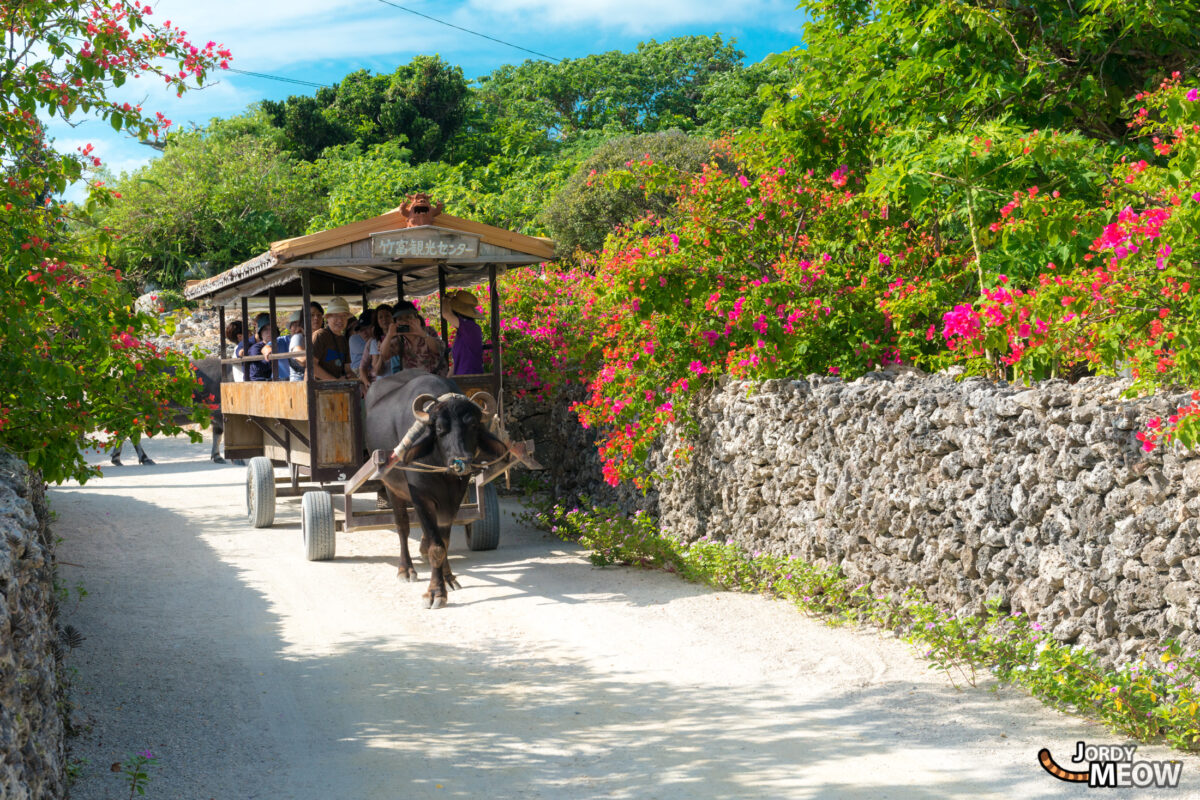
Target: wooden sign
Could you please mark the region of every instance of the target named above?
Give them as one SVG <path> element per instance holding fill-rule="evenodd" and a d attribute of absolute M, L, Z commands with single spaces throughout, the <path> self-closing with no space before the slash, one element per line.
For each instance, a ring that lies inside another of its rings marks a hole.
<path fill-rule="evenodd" d="M 408 259 L 475 259 L 479 252 L 479 237 L 435 226 L 421 226 L 371 234 L 373 256 L 379 258 Z"/>

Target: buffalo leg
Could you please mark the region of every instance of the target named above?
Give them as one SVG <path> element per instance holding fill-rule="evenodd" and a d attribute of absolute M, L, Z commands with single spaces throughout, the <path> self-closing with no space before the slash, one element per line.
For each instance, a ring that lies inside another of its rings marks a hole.
<path fill-rule="evenodd" d="M 435 514 L 418 501 L 414 506 L 422 528 L 421 552 L 431 569 L 430 585 L 423 596 L 425 608 L 443 608 L 447 602 L 447 591 L 443 567 L 447 559 L 446 547 Z"/>
<path fill-rule="evenodd" d="M 212 446 L 210 456 L 211 462 L 218 464 L 222 464 L 226 463 L 220 454 L 220 449 L 222 437 L 222 433 L 214 429 L 213 434 Z"/>
<path fill-rule="evenodd" d="M 120 455 L 123 445 L 124 439 L 118 439 L 110 454 L 110 461 L 113 466 L 122 466 Z"/>
<path fill-rule="evenodd" d="M 447 553 L 442 565 L 442 572 L 443 578 L 448 589 L 459 590 L 462 588 L 456 577 L 452 571 L 448 555 L 448 552 L 451 532 L 450 527 L 447 526 L 441 536 L 446 548 Z"/>
<path fill-rule="evenodd" d="M 405 581 L 412 582 L 419 578 L 410 555 L 409 546 L 410 525 L 407 507 L 401 497 L 389 488 L 387 489 L 401 547 L 401 554 L 398 572 L 398 578 Z"/>

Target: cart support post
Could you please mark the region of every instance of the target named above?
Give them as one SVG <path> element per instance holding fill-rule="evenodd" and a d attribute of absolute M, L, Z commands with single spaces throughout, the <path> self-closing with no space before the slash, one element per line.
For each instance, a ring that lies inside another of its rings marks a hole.
<path fill-rule="evenodd" d="M 271 322 L 272 330 L 275 335 L 272 340 L 272 345 L 278 336 L 279 331 L 275 328 L 277 317 L 275 288 L 271 288 L 268 292 L 269 313 Z M 271 368 L 268 380 L 276 380 L 276 375 L 279 365 L 275 363 L 270 363 Z"/>
<path fill-rule="evenodd" d="M 304 328 L 305 383 L 307 409 L 316 409 L 315 365 L 312 359 L 312 340 L 314 335 L 311 308 L 311 274 L 309 270 L 301 270 L 302 307 L 301 311 Z M 317 425 L 316 414 L 309 412 L 308 417 L 308 432 L 311 469 L 315 472 L 319 463 L 318 454 L 319 444 L 316 435 Z"/>
<path fill-rule="evenodd" d="M 223 304 L 218 306 L 218 319 L 219 329 L 218 333 L 219 343 L 219 356 L 222 362 L 226 359 L 227 355 L 227 344 L 224 331 L 226 326 L 225 313 L 225 307 Z M 221 382 L 227 382 L 229 376 L 230 366 L 223 363 L 221 365 L 220 378 Z"/>
<path fill-rule="evenodd" d="M 250 322 L 248 314 L 248 298 L 242 295 L 241 302 L 241 309 L 243 326 L 242 335 L 243 340 L 246 344 L 242 351 L 241 356 L 248 356 L 248 348 L 250 341 Z M 245 371 L 245 365 L 240 366 Z M 236 354 L 236 344 L 235 346 L 235 356 Z"/>
<path fill-rule="evenodd" d="M 438 270 L 439 302 L 439 314 L 441 334 L 443 344 L 448 348 L 448 324 L 444 315 L 444 311 L 446 304 L 446 277 L 444 264 L 438 263 Z"/>
<path fill-rule="evenodd" d="M 504 418 L 503 413 L 504 401 L 502 387 L 502 358 L 500 336 L 500 318 L 499 301 L 497 285 L 497 265 L 493 262 L 489 267 L 489 293 L 490 303 L 492 368 L 493 376 L 495 383 L 495 397 L 498 407 L 498 414 L 502 422 Z"/>

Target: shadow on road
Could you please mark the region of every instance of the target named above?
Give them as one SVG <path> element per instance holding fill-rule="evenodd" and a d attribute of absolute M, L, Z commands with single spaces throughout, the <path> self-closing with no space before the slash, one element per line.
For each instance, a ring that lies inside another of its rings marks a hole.
<path fill-rule="evenodd" d="M 179 510 L 154 499 L 160 489 L 134 482 L 52 489 L 61 558 L 83 566 L 62 568 L 69 585 L 81 579 L 90 594 L 66 619 L 89 638 L 69 659 L 77 671 L 75 700 L 93 728 L 73 744 L 74 757 L 87 759 L 71 797 L 80 800 L 114 797 L 123 785 L 108 765 L 146 747 L 159 756 L 148 795 L 167 798 L 638 798 L 828 798 L 1029 796 L 1029 782 L 1058 791 L 1040 776 L 1031 750 L 1028 773 L 1006 774 L 994 765 L 942 762 L 941 742 L 985 754 L 1012 722 L 1008 701 L 993 694 L 892 682 L 812 696 L 804 688 L 713 680 L 684 685 L 667 674 L 606 669 L 567 653 L 550 654 L 522 642 L 520 632 L 474 640 L 422 641 L 415 635 L 355 635 L 334 631 L 320 653 L 298 654 L 278 610 L 280 599 L 266 595 L 208 542 L 252 550 L 253 536 L 279 536 L 278 571 L 316 569 L 300 560 L 295 530 L 255 532 L 245 527 L 242 509 L 227 502 L 241 490 L 233 478 L 209 507 L 196 498 Z M 609 575 L 579 558 L 553 555 L 570 547 L 531 533 L 489 553 L 469 553 L 456 539 L 455 568 L 464 580 L 556 604 L 609 603 L 649 608 L 711 593 L 660 574 L 605 596 Z M 206 481 L 213 464 L 180 462 L 161 465 L 163 473 Z M 396 561 L 391 551 L 319 565 L 326 570 Z M 953 720 L 930 736 L 930 706 L 954 708 Z M 472 600 L 459 591 L 455 605 L 514 603 L 515 594 Z M 317 581 L 303 589 L 324 605 L 340 601 Z M 904 766 L 918 754 L 932 750 L 924 759 L 944 768 L 914 772 Z M 414 615 L 422 635 L 441 618 Z M 628 628 L 629 647 L 643 647 L 640 630 Z"/>

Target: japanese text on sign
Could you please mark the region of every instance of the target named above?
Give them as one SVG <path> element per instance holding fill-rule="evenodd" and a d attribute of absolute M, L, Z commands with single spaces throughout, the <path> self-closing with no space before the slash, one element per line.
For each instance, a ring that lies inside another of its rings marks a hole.
<path fill-rule="evenodd" d="M 439 259 L 472 258 L 478 256 L 478 239 L 432 230 L 413 230 L 377 235 L 372 237 L 373 254 L 378 257 L 401 258 L 435 258 Z"/>

